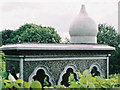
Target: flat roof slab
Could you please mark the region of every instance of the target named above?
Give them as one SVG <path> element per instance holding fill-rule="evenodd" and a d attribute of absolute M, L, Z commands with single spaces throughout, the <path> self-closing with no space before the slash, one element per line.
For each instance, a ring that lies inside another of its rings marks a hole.
<path fill-rule="evenodd" d="M 26 43 L 21 43 L 23 44 L 18 44 L 4 45 L 1 47 L 0 46 L 0 50 L 115 50 L 115 48 L 107 45 L 95 44 L 40 44 Z"/>

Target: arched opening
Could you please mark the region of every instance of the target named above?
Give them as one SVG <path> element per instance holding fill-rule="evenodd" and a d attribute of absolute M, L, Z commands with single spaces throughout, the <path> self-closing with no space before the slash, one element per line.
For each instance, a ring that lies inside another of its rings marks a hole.
<path fill-rule="evenodd" d="M 72 71 L 74 70 L 72 68 L 68 68 L 66 72 L 62 77 L 61 85 L 65 85 L 67 88 L 70 84 L 69 83 L 69 78 L 70 74 L 73 74 L 74 76 L 74 80 L 77 81 L 78 80 L 77 77 L 76 73 Z"/>
<path fill-rule="evenodd" d="M 76 72 L 79 72 L 79 71 L 75 65 L 70 63 L 70 64 L 66 65 L 63 71 L 61 72 L 59 80 L 58 80 L 58 85 L 61 85 L 61 82 L 62 84 L 65 85 L 65 84 L 63 84 L 63 81 L 66 81 L 68 83 L 68 79 L 69 79 L 70 73 L 74 73 L 74 78 L 76 79 L 77 78 L 77 81 L 79 78 L 77 75 Z M 66 76 L 67 78 L 65 78 Z M 67 79 L 65 80 L 65 79 Z M 65 79 L 64 79 L 65 78 Z"/>
<path fill-rule="evenodd" d="M 49 80 L 49 76 L 44 73 L 46 72 L 42 69 L 39 69 L 36 73 L 36 75 L 32 77 L 34 78 L 32 79 L 39 81 L 41 83 L 42 87 L 47 86 L 51 86 L 51 84 Z"/>
<path fill-rule="evenodd" d="M 42 65 L 43 66 L 39 65 L 34 69 L 34 70 L 29 77 L 28 81 L 30 82 L 32 79 L 35 80 L 41 81 L 39 82 L 43 85 L 41 86 L 53 86 L 55 83 L 54 78 L 53 78 L 51 73 L 47 67 Z"/>
<path fill-rule="evenodd" d="M 93 77 L 98 76 L 102 76 L 100 75 L 104 76 L 104 75 L 103 71 L 99 64 L 95 63 L 91 65 L 89 71 L 90 75 L 91 73 Z"/>
<path fill-rule="evenodd" d="M 91 71 L 91 73 L 93 77 L 98 76 L 100 76 L 100 72 L 98 70 L 96 66 L 94 66 Z"/>

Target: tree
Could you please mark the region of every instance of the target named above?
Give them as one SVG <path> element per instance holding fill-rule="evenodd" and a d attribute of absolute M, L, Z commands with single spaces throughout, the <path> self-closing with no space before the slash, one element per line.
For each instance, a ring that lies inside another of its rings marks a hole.
<path fill-rule="evenodd" d="M 19 28 L 19 29 L 12 31 L 8 33 L 2 33 L 2 37 L 3 36 L 5 35 L 9 37 L 3 38 L 3 44 L 16 43 L 32 42 L 39 43 L 59 43 L 61 39 L 61 38 L 57 33 L 54 28 L 50 27 L 44 27 L 40 25 L 41 26 L 34 24 L 26 24 L 20 27 Z M 6 42 L 6 39 L 10 41 L 8 42 Z M 13 36 L 15 37 L 10 37 Z"/>
<path fill-rule="evenodd" d="M 97 38 L 97 42 L 100 44 L 107 44 L 111 46 L 117 47 L 119 45 L 118 40 L 118 35 L 114 28 L 114 27 L 106 25 L 107 24 L 99 24 L 98 27 L 99 33 L 98 31 Z"/>
<path fill-rule="evenodd" d="M 9 30 L 5 30 L 0 32 L 2 36 L 2 44 L 12 43 L 11 42 L 11 38 L 15 37 L 12 35 L 13 31 L 8 29 Z"/>
<path fill-rule="evenodd" d="M 117 33 L 115 29 L 114 28 L 114 27 L 106 25 L 107 24 L 99 24 L 98 27 L 99 33 L 98 31 L 97 39 L 98 43 L 103 44 L 107 44 L 111 46 L 115 47 L 115 50 L 116 51 L 112 52 L 110 59 L 110 74 L 116 73 L 120 73 L 120 60 L 119 62 L 120 54 L 120 48 L 118 46 L 120 43 L 119 39 L 120 41 L 119 37 L 120 39 L 120 37 Z"/>
<path fill-rule="evenodd" d="M 118 43 L 120 46 L 120 33 L 118 36 Z"/>
<path fill-rule="evenodd" d="M 112 54 L 110 58 L 110 74 L 119 73 L 120 73 L 120 48 L 116 48 L 116 49 Z"/>

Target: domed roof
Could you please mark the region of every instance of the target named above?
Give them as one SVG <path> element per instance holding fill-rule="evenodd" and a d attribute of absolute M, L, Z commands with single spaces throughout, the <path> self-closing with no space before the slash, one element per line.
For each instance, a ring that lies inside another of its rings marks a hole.
<path fill-rule="evenodd" d="M 70 26 L 69 33 L 70 34 L 72 43 L 96 43 L 97 42 L 96 38 L 97 34 L 97 25 L 93 19 L 89 17 L 86 11 L 85 6 L 86 5 L 82 5 L 81 10 L 79 14 Z M 82 39 L 85 38 L 85 41 Z"/>

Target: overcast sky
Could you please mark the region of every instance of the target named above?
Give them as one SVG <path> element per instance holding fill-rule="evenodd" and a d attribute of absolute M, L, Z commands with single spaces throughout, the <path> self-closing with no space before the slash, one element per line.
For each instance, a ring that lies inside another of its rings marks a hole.
<path fill-rule="evenodd" d="M 66 37 L 70 38 L 69 37 L 69 32 L 68 34 L 69 28 L 69 27 L 72 22 L 78 14 L 80 10 L 81 6 L 81 4 L 85 4 L 88 15 L 94 19 L 97 23 L 106 23 L 113 26 L 117 29 L 118 29 L 118 1 L 120 0 L 0 0 L 0 30 L 8 29 L 12 29 L 13 30 L 18 28 L 26 23 L 32 23 L 45 26 L 50 26 L 54 27 L 63 39 Z"/>

